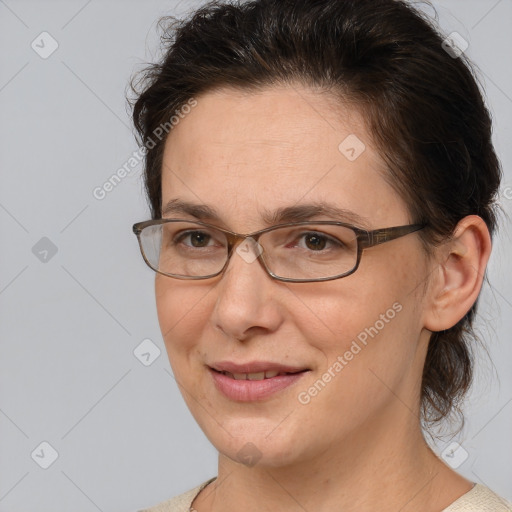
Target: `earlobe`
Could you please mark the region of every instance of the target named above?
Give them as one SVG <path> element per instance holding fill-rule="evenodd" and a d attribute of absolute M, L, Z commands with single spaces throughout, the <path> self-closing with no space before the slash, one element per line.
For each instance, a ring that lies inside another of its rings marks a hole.
<path fill-rule="evenodd" d="M 491 250 L 491 240 L 487 226 L 481 217 L 474 215 L 464 217 L 457 225 L 452 237 L 439 247 L 440 257 L 437 262 L 438 267 L 434 285 L 430 289 L 431 298 L 428 309 L 425 313 L 425 328 L 431 331 L 439 331 L 448 329 L 456 324 L 469 310 L 477 299 L 481 288 Z"/>

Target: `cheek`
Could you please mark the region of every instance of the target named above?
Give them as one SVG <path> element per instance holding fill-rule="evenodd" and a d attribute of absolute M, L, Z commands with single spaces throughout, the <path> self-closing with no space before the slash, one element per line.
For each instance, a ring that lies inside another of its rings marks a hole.
<path fill-rule="evenodd" d="M 324 301 L 321 316 L 323 321 L 329 325 L 329 329 L 316 330 L 302 322 L 300 328 L 308 343 L 316 352 L 319 365 L 309 381 L 298 390 L 296 398 L 299 409 L 305 415 L 302 428 L 320 430 L 325 438 L 342 436 L 362 425 L 370 417 L 374 417 L 395 400 L 394 393 L 400 394 L 401 380 L 413 363 L 415 351 L 411 328 L 411 309 L 388 297 L 381 301 L 382 307 L 374 304 L 375 298 L 365 305 L 363 300 L 344 301 L 343 307 L 327 306 Z M 313 418 L 329 417 L 330 426 L 319 426 Z"/>
<path fill-rule="evenodd" d="M 198 339 L 198 333 L 202 330 L 208 319 L 207 304 L 207 296 L 209 290 L 196 283 L 175 280 L 164 276 L 157 275 L 155 279 L 155 294 L 157 311 L 160 328 L 167 350 L 172 365 L 175 358 L 183 357 L 192 352 Z"/>
<path fill-rule="evenodd" d="M 421 331 L 420 319 L 421 301 L 418 284 L 418 280 L 423 271 L 416 262 L 396 261 L 390 267 L 368 257 L 366 265 L 362 265 L 357 273 L 338 281 L 328 282 L 311 289 L 310 293 L 301 295 L 294 309 L 294 322 L 312 347 L 320 354 L 327 370 L 339 357 L 343 358 L 342 364 L 357 368 L 366 375 L 370 368 L 396 368 L 399 373 L 400 361 L 409 361 L 414 355 L 416 348 L 415 340 Z"/>
<path fill-rule="evenodd" d="M 319 368 L 316 376 L 317 380 L 302 397 L 304 401 L 316 402 L 314 406 L 331 411 L 344 410 L 343 418 L 352 417 L 354 422 L 359 414 L 369 414 L 394 397 L 391 391 L 399 389 L 404 376 L 411 372 L 422 373 L 418 363 L 418 346 L 421 329 L 421 288 L 418 283 L 425 271 L 420 263 L 397 258 L 392 267 L 368 258 L 367 264 L 361 267 L 360 272 L 317 290 L 304 301 L 310 313 L 306 315 L 306 307 L 295 318 L 300 330 L 306 334 L 309 344 L 315 348 L 323 364 Z M 333 417 L 342 417 L 333 413 Z"/>
<path fill-rule="evenodd" d="M 413 321 L 411 311 L 396 294 L 389 293 L 384 296 L 367 297 L 360 293 L 351 297 L 345 289 L 330 300 L 328 295 L 316 303 L 310 298 L 308 311 L 303 307 L 301 312 L 297 307 L 295 321 L 298 329 L 309 345 L 317 353 L 318 373 L 327 372 L 333 374 L 348 373 L 346 369 L 351 368 L 352 379 L 362 382 L 352 382 L 356 386 L 364 385 L 368 372 L 372 368 L 397 367 L 400 358 L 411 357 L 415 346 L 406 344 L 410 334 L 404 333 L 411 331 L 409 324 Z"/>
<path fill-rule="evenodd" d="M 379 283 L 375 283 L 375 275 L 370 279 L 366 279 L 362 272 L 340 280 L 318 284 L 306 293 L 298 295 L 294 309 L 295 315 L 294 320 L 301 332 L 308 333 L 313 344 L 317 333 L 318 339 L 325 338 L 330 346 L 335 339 L 340 343 L 355 338 L 377 322 L 379 330 L 383 330 L 382 322 L 388 324 L 387 320 L 395 318 L 397 306 L 393 309 L 393 305 L 398 302 L 402 304 L 404 294 L 402 288 L 397 281 L 387 283 L 383 280 Z M 381 314 L 386 316 L 381 320 Z"/>

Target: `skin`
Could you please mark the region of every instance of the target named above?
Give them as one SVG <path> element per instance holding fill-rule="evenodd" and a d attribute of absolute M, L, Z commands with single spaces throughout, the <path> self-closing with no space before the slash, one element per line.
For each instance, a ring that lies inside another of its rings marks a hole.
<path fill-rule="evenodd" d="M 173 371 L 191 413 L 219 453 L 218 479 L 201 492 L 192 505 L 196 511 L 304 511 L 440 511 L 473 487 L 430 451 L 422 435 L 419 418 L 421 376 L 431 331 L 448 328 L 462 318 L 478 296 L 491 246 L 488 230 L 480 217 L 468 216 L 459 223 L 452 241 L 440 246 L 432 258 L 427 257 L 417 233 L 365 250 L 358 270 L 346 278 L 318 283 L 283 283 L 269 277 L 257 261 L 248 263 L 235 252 L 224 275 L 204 281 L 184 281 L 156 274 L 155 288 L 158 317 Z M 242 234 L 267 227 L 262 212 L 292 205 L 325 201 L 351 211 L 366 219 L 364 228 L 373 229 L 413 223 L 404 202 L 384 178 L 385 166 L 357 110 L 319 91 L 295 84 L 269 87 L 257 92 L 222 88 L 197 97 L 198 105 L 169 133 L 163 158 L 162 203 L 177 199 L 214 208 L 220 220 L 211 222 Z M 299 382 L 261 402 L 241 403 L 231 401 L 217 391 L 205 364 L 223 360 L 238 361 L 270 360 L 311 369 Z M 319 379 L 365 328 L 372 326 L 396 302 L 403 309 L 305 406 L 296 397 Z M 355 134 L 367 147 L 355 161 L 349 161 L 337 148 L 349 134 Z M 260 459 L 250 468 L 238 461 L 237 454 L 248 443 L 253 443 Z M 167 217 L 196 219 L 188 214 L 170 212 Z M 322 216 L 318 220 L 348 220 Z"/>

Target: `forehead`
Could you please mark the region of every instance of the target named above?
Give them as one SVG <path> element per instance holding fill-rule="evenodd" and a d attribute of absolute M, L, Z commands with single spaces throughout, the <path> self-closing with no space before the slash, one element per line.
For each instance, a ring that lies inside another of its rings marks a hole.
<path fill-rule="evenodd" d="M 384 218 L 391 199 L 403 217 L 405 207 L 384 178 L 385 166 L 375 147 L 358 111 L 324 93 L 297 85 L 267 88 L 256 92 L 231 89 L 216 90 L 197 97 L 197 105 L 173 129 L 166 140 L 162 168 L 162 204 L 175 199 L 209 205 L 219 211 L 219 218 L 244 219 L 255 229 L 261 226 L 262 206 L 267 211 L 299 204 L 325 202 L 356 212 L 361 216 Z"/>

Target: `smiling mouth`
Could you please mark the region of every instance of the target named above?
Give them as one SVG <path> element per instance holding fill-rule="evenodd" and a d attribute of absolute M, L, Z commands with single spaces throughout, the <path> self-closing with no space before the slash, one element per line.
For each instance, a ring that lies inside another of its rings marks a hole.
<path fill-rule="evenodd" d="M 217 369 L 209 368 L 216 389 L 225 397 L 236 402 L 257 402 L 266 400 L 300 381 L 306 373 L 311 371 L 308 369 L 302 369 L 288 368 L 290 372 L 282 371 L 283 368 L 265 370 L 261 371 L 244 373 L 232 372 L 221 368 Z M 238 370 L 238 368 L 230 368 L 233 370 Z"/>
<path fill-rule="evenodd" d="M 235 380 L 244 380 L 257 381 L 269 379 L 280 376 L 293 375 L 305 372 L 309 370 L 306 370 L 291 372 L 282 372 L 270 370 L 269 371 L 249 373 L 233 373 L 226 371 L 219 371 L 212 368 L 212 370 L 218 373 L 222 374 Z"/>

